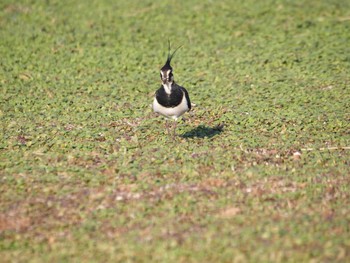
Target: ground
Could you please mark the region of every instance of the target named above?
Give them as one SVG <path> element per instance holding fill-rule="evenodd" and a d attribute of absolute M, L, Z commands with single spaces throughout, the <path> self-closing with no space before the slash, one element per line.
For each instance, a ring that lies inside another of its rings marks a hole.
<path fill-rule="evenodd" d="M 5 262 L 350 262 L 350 3 L 342 1 L 207 1 L 30 1 L 5 1 L 0 2 L 0 137 L 0 258 Z M 159 70 L 166 60 L 169 38 L 174 48 L 183 45 L 174 58 L 172 64 L 176 81 L 187 89 L 195 106 L 178 124 L 178 139 L 174 141 L 167 137 L 164 118 L 154 115 L 150 106 L 155 92 L 160 86 Z"/>

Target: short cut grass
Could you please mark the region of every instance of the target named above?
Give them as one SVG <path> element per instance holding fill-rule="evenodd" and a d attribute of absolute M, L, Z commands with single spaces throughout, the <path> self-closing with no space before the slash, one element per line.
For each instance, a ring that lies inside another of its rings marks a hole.
<path fill-rule="evenodd" d="M 350 1 L 311 0 L 307 1 L 198 1 L 109 1 L 56 1 L 2 0 L 0 6 L 0 256 L 3 262 L 350 262 L 350 238 L 350 91 Z M 195 106 L 178 128 L 179 139 L 175 144 L 165 134 L 164 119 L 154 115 L 150 106 L 156 89 L 160 86 L 159 71 L 167 55 L 168 38 L 174 46 L 184 44 L 172 61 L 176 80 L 188 90 Z"/>

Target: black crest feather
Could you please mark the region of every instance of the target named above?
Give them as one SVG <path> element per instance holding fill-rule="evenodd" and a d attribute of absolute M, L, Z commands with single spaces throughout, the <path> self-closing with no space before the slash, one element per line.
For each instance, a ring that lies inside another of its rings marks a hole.
<path fill-rule="evenodd" d="M 183 46 L 181 45 L 175 49 L 175 51 L 171 54 L 170 52 L 171 48 L 170 41 L 168 38 L 168 55 L 167 60 L 165 64 L 162 68 L 162 70 L 168 69 L 172 69 L 170 64 L 173 57 L 177 51 L 179 49 Z"/>

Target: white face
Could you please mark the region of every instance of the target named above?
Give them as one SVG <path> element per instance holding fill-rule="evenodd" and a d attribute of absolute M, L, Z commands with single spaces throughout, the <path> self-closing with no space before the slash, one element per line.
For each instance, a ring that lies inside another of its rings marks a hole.
<path fill-rule="evenodd" d="M 160 73 L 161 79 L 164 84 L 168 83 L 173 81 L 173 77 L 172 70 L 168 69 L 169 70 L 163 71 L 161 69 Z"/>

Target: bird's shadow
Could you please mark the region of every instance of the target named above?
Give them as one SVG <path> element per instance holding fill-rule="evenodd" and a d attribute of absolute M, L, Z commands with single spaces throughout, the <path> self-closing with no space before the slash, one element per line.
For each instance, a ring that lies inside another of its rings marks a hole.
<path fill-rule="evenodd" d="M 181 136 L 181 137 L 186 138 L 203 138 L 208 137 L 206 138 L 211 138 L 223 132 L 224 125 L 223 124 L 212 127 L 208 127 L 204 125 L 200 125 L 190 131 L 187 132 L 182 135 Z"/>

